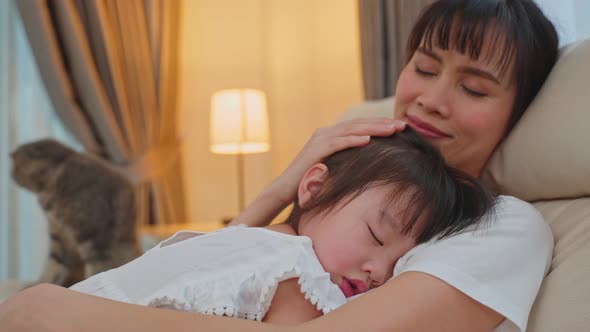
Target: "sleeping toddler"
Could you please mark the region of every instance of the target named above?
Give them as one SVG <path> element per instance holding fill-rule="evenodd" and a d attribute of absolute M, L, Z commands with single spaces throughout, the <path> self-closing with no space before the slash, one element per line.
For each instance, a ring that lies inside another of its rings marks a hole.
<path fill-rule="evenodd" d="M 285 324 L 297 324 L 330 312 L 355 297 L 383 284 L 391 277 L 397 260 L 419 244 L 455 234 L 467 228 L 478 226 L 496 201 L 472 177 L 446 165 L 437 149 L 425 142 L 410 127 L 389 137 L 373 137 L 368 145 L 336 153 L 307 170 L 299 185 L 293 210 L 285 223 L 262 228 L 234 226 L 209 233 L 182 231 L 165 240 L 130 263 L 94 276 L 71 287 L 74 290 L 127 303 Z M 292 310 L 287 320 L 277 313 Z"/>

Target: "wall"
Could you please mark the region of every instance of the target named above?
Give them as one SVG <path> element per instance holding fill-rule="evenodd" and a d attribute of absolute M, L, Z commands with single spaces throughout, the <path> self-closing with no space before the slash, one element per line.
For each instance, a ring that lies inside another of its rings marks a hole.
<path fill-rule="evenodd" d="M 589 18 L 590 8 L 590 1 L 586 0 L 563 0 L 559 1 L 551 0 L 536 0 L 535 2 L 540 6 L 543 11 L 551 20 L 555 26 L 560 38 L 560 45 L 564 45 L 574 41 L 583 39 L 590 38 L 590 22 Z"/>
<path fill-rule="evenodd" d="M 237 87 L 259 88 L 267 91 L 271 134 L 271 152 L 246 156 L 246 174 L 247 202 L 251 201 L 259 191 L 286 167 L 316 128 L 332 123 L 344 109 L 362 100 L 362 90 L 356 0 L 185 0 L 182 5 L 181 54 L 180 127 L 184 134 L 185 169 L 190 222 L 208 222 L 237 213 L 236 163 L 234 157 L 211 154 L 208 149 L 209 136 L 208 132 L 210 96 L 218 89 Z"/>

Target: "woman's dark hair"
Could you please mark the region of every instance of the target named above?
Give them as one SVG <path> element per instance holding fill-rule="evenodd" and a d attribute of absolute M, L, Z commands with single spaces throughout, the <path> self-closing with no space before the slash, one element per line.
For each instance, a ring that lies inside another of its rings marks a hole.
<path fill-rule="evenodd" d="M 514 78 L 517 85 L 517 92 L 514 105 L 507 129 L 511 130 L 537 94 L 557 59 L 558 53 L 558 36 L 553 25 L 532 0 L 441 0 L 435 2 L 424 10 L 414 26 L 408 39 L 405 59 L 409 61 L 418 47 L 422 46 L 428 49 L 435 47 L 447 50 L 452 46 L 457 52 L 468 55 L 476 61 L 481 56 L 486 33 L 490 33 L 491 40 L 490 50 L 500 50 L 500 55 L 495 64 L 502 75 L 506 74 L 513 59 L 514 68 L 510 74 Z M 485 55 L 487 61 L 493 61 L 494 52 Z"/>
<path fill-rule="evenodd" d="M 403 132 L 387 137 L 372 137 L 369 145 L 349 149 L 333 154 L 323 162 L 328 169 L 324 184 L 315 198 L 303 208 L 296 203 L 287 221 L 297 229 L 301 216 L 308 213 L 312 215 L 331 211 L 337 204 L 343 201 L 347 203 L 369 188 L 381 185 L 390 188 L 384 209 L 395 201 L 408 205 L 403 217 L 407 222 L 403 230 L 404 235 L 411 234 L 420 218 L 419 231 L 414 234 L 418 243 L 425 242 L 435 237 L 441 238 L 455 234 L 476 223 L 494 206 L 495 198 L 482 187 L 475 178 L 446 164 L 438 149 L 421 139 L 417 133 L 408 126 Z"/>

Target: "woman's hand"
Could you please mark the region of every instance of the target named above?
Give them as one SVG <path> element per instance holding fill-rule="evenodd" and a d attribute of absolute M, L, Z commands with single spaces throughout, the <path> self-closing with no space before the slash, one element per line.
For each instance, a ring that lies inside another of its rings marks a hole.
<path fill-rule="evenodd" d="M 405 128 L 405 122 L 383 117 L 376 118 L 362 118 L 343 121 L 330 126 L 317 129 L 293 161 L 277 180 L 278 184 L 276 187 L 279 192 L 277 192 L 283 200 L 291 202 L 295 198 L 299 182 L 305 173 L 309 168 L 332 154 L 349 148 L 363 146 L 370 142 L 370 136 L 388 136 Z"/>
<path fill-rule="evenodd" d="M 232 221 L 229 225 L 245 224 L 251 226 L 264 226 L 269 224 L 273 218 L 292 202 L 295 198 L 299 182 L 309 167 L 321 161 L 333 153 L 349 148 L 363 146 L 370 142 L 370 136 L 388 136 L 405 129 L 406 122 L 383 117 L 374 117 L 372 118 L 361 118 L 339 122 L 331 126 L 317 129 L 294 160 L 283 173 L 270 184 L 237 218 Z"/>

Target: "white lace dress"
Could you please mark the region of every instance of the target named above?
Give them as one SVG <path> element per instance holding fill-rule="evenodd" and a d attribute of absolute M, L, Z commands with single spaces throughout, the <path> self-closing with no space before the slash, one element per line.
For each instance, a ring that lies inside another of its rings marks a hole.
<path fill-rule="evenodd" d="M 292 278 L 298 278 L 302 292 L 309 301 L 325 314 L 346 303 L 346 298 L 337 285 L 333 284 L 328 273 L 324 271 L 313 250 L 311 241 L 308 237 L 288 235 L 262 228 L 251 228 L 241 225 L 209 233 L 182 231 L 162 242 L 135 260 L 121 267 L 98 274 L 71 287 L 74 290 L 123 302 L 155 307 L 161 307 L 199 313 L 237 317 L 252 320 L 261 320 L 267 312 L 279 282 Z"/>

